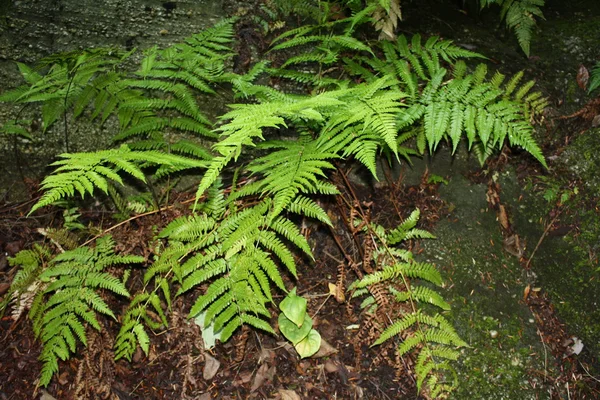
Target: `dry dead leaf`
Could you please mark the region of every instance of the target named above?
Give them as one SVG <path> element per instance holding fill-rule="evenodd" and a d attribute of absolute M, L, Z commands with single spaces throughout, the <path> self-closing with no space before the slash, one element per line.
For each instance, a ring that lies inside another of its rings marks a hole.
<path fill-rule="evenodd" d="M 254 378 L 251 389 L 251 392 L 253 392 L 260 388 L 267 380 L 271 380 L 274 376 L 276 371 L 275 367 L 269 367 L 269 365 L 265 363 L 260 366 Z"/>
<path fill-rule="evenodd" d="M 206 380 L 211 380 L 216 374 L 220 366 L 220 362 L 216 359 L 207 353 L 204 353 L 205 363 L 203 370 L 203 378 Z"/>
<path fill-rule="evenodd" d="M 503 229 L 507 231 L 510 230 L 510 224 L 508 216 L 506 209 L 501 203 L 499 206 L 498 218 L 501 225 Z"/>
<path fill-rule="evenodd" d="M 340 367 L 340 365 L 334 362 L 334 361 L 330 359 L 325 362 L 324 367 L 325 371 L 329 373 L 333 373 L 338 371 Z"/>
<path fill-rule="evenodd" d="M 321 338 L 321 345 L 318 351 L 313 355 L 309 358 L 320 358 L 329 356 L 338 352 L 338 350 L 333 347 L 323 338 Z"/>
<path fill-rule="evenodd" d="M 510 254 L 519 258 L 523 257 L 525 249 L 525 244 L 516 233 L 507 237 L 503 241 L 503 246 L 504 250 Z"/>
<path fill-rule="evenodd" d="M 577 73 L 576 80 L 579 87 L 584 90 L 587 88 L 589 79 L 589 73 L 587 69 L 584 65 L 580 65 Z"/>
<path fill-rule="evenodd" d="M 8 290 L 10 288 L 10 284 L 8 283 L 0 283 L 0 296 L 4 295 Z"/>
<path fill-rule="evenodd" d="M 523 298 L 524 302 L 529 296 L 531 290 L 531 286 L 529 285 L 527 285 L 524 290 Z"/>
<path fill-rule="evenodd" d="M 291 390 L 279 389 L 277 393 L 280 395 L 281 400 L 301 400 L 301 398 L 295 391 Z"/>
<path fill-rule="evenodd" d="M 342 288 L 341 288 L 337 285 L 332 283 L 328 283 L 329 293 L 329 294 L 335 298 L 337 302 L 341 304 L 345 302 L 345 295 Z"/>
<path fill-rule="evenodd" d="M 258 364 L 262 364 L 265 362 L 270 363 L 274 360 L 276 355 L 274 351 L 269 349 L 263 348 L 260 353 L 258 361 Z"/>
<path fill-rule="evenodd" d="M 49 394 L 46 390 L 42 389 L 41 390 L 41 395 L 40 400 L 57 400 L 56 398 Z"/>

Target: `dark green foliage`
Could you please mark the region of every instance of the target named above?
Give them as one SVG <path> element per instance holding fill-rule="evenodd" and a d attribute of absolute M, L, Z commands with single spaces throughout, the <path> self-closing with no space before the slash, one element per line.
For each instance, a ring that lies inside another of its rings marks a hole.
<path fill-rule="evenodd" d="M 590 93 L 600 87 L 600 62 L 593 67 L 593 68 L 590 73 L 590 78 L 589 82 L 588 93 Z"/>
<path fill-rule="evenodd" d="M 102 123 L 113 112 L 119 99 L 126 98 L 135 94 L 128 92 L 123 92 L 118 83 L 121 75 L 115 72 L 115 68 L 131 54 L 108 48 L 100 48 L 59 54 L 43 59 L 35 70 L 24 64 L 18 64 L 21 73 L 27 83 L 19 88 L 3 93 L 0 97 L 0 101 L 22 104 L 33 103 L 40 103 L 42 107 L 42 118 L 44 131 L 51 127 L 56 121 L 68 111 L 72 110 L 75 117 L 79 116 L 90 105 L 93 109 L 91 120 L 101 116 Z M 40 74 L 41 70 L 47 70 L 46 74 Z"/>
<path fill-rule="evenodd" d="M 529 56 L 530 50 L 530 46 L 533 30 L 536 24 L 535 17 L 540 18 L 544 18 L 541 9 L 545 4 L 545 0 L 480 0 L 482 8 L 495 4 L 501 6 L 501 17 L 509 29 L 513 30 L 524 53 Z"/>
<path fill-rule="evenodd" d="M 27 127 L 31 125 L 31 120 L 11 120 L 13 121 L 8 121 L 1 126 L 0 127 L 0 132 L 9 137 L 20 137 L 29 140 L 32 138 L 30 133 L 27 128 Z"/>
<path fill-rule="evenodd" d="M 233 20 L 226 20 L 187 39 L 183 42 L 160 51 L 155 47 L 147 51 L 140 68 L 136 73 L 136 78 L 125 80 L 122 84 L 126 87 L 144 90 L 151 95 L 133 99 L 121 105 L 120 112 L 124 115 L 140 115 L 135 124 L 122 124 L 122 131 L 116 137 L 116 141 L 141 136 L 156 143 L 153 148 L 157 148 L 194 155 L 199 151 L 204 155 L 207 151 L 188 141 L 184 144 L 178 141 L 167 147 L 164 133 L 170 129 L 176 132 L 203 136 L 210 139 L 216 137 L 211 131 L 212 125 L 209 119 L 202 112 L 196 98 L 199 93 L 215 94 L 214 85 L 226 81 L 230 75 L 224 74 L 225 62 L 232 56 L 230 46 L 233 34 Z M 139 143 L 138 147 L 149 148 L 150 143 Z"/>

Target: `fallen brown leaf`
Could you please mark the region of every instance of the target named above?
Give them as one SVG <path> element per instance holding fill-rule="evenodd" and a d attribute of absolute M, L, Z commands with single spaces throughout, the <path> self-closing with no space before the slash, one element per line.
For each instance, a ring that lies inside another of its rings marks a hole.
<path fill-rule="evenodd" d="M 589 79 L 589 73 L 587 69 L 584 65 L 580 65 L 578 71 L 576 78 L 577 83 L 580 88 L 584 90 L 587 88 Z"/>
<path fill-rule="evenodd" d="M 529 285 L 527 285 L 524 290 L 523 300 L 526 301 L 529 296 L 531 290 L 531 286 Z"/>
<path fill-rule="evenodd" d="M 309 358 L 320 358 L 329 356 L 338 352 L 338 350 L 333 347 L 323 338 L 321 338 L 321 345 L 318 351 L 313 355 Z"/>
<path fill-rule="evenodd" d="M 501 203 L 499 206 L 498 218 L 501 225 L 504 230 L 509 231 L 510 229 L 510 224 L 508 216 L 506 209 Z"/>
<path fill-rule="evenodd" d="M 269 367 L 269 365 L 265 363 L 260 366 L 256 374 L 251 387 L 251 392 L 253 392 L 260 388 L 266 381 L 271 381 L 275 375 L 276 371 L 275 366 Z"/>
<path fill-rule="evenodd" d="M 334 362 L 334 361 L 330 359 L 325 362 L 324 367 L 325 371 L 329 373 L 337 372 L 339 370 L 340 366 L 340 365 Z"/>
<path fill-rule="evenodd" d="M 341 304 L 345 302 L 345 295 L 343 289 L 337 285 L 332 283 L 328 283 L 329 293 L 331 295 L 335 298 L 337 302 Z"/>
<path fill-rule="evenodd" d="M 279 389 L 277 393 L 278 393 L 281 399 L 282 400 L 301 400 L 301 398 L 295 391 L 291 390 Z"/>
<path fill-rule="evenodd" d="M 207 353 L 204 353 L 205 363 L 203 370 L 203 378 L 206 380 L 210 380 L 215 376 L 217 372 L 220 367 L 220 362 L 216 359 Z"/>

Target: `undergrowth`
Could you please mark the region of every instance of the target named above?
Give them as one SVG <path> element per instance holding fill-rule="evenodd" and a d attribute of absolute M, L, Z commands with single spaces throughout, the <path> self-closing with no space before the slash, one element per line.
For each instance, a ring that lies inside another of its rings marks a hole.
<path fill-rule="evenodd" d="M 228 70 L 235 20 L 226 20 L 165 50 L 148 49 L 137 72 L 130 74 L 119 63 L 128 56 L 108 49 L 61 54 L 42 61 L 40 69 L 19 65 L 27 84 L 0 96 L 0 100 L 26 105 L 39 104 L 45 130 L 62 119 L 67 141 L 70 118 L 86 118 L 93 123 L 103 123 L 113 117 L 119 125 L 114 148 L 83 153 L 65 153 L 54 164 L 56 170 L 42 181 L 43 195 L 30 212 L 76 196 L 98 196 L 98 189 L 111 197 L 119 210 L 125 213 L 126 198 L 117 189 L 131 180 L 161 182 L 170 190 L 169 179 L 191 174 L 197 178 L 196 196 L 191 211 L 173 220 L 158 235 L 153 259 L 113 254 L 114 242 L 107 236 L 64 252 L 37 245 L 10 260 L 21 268 L 2 306 L 28 307 L 22 304 L 24 292 L 31 292 L 30 318 L 43 347 L 40 385 L 46 386 L 58 369 L 58 360 L 68 360 L 77 350 L 77 342 L 86 343 L 86 325 L 103 330 L 99 313 L 118 320 L 121 328 L 115 340 L 115 358 L 131 359 L 138 346 L 148 354 L 150 339 L 148 330 L 166 329 L 173 299 L 183 296 L 192 303 L 188 318 L 199 319 L 224 343 L 244 324 L 272 334 L 273 291 L 288 292 L 284 277 L 294 278 L 303 261 L 313 259 L 312 248 L 297 224 L 299 217 L 332 224 L 319 198 L 340 193 L 329 177 L 339 159 L 355 160 L 377 178 L 377 158 L 381 153 L 399 160 L 434 151 L 445 142 L 454 150 L 465 137 L 469 148 L 474 148 L 482 162 L 503 145 L 519 146 L 545 165 L 530 123 L 546 102 L 519 73 L 507 80 L 498 72 L 488 79 L 484 63 L 470 69 L 464 60 L 483 57 L 437 37 L 401 36 L 389 41 L 365 43 L 353 35 L 369 13 L 363 12 L 348 18 L 291 30 L 278 37 L 271 48 L 272 53 L 294 51 L 295 55 L 279 66 L 261 60 L 242 76 Z M 456 348 L 465 345 L 444 317 L 421 305 L 425 303 L 446 310 L 450 307 L 438 292 L 443 279 L 433 265 L 415 262 L 410 251 L 396 247 L 406 240 L 431 236 L 416 228 L 419 213 L 415 213 L 391 232 L 367 221 L 355 221 L 377 246 L 364 270 L 368 273 L 353 285 L 354 295 L 371 295 L 363 305 L 374 308 L 381 300 L 371 288 L 384 285 L 392 300 L 405 305 L 373 345 L 399 337 L 399 353 L 414 356 L 418 389 L 427 396 L 443 398 L 457 385 L 451 362 L 459 356 Z M 218 86 L 240 100 L 215 122 L 203 114 L 199 98 L 214 96 Z M 132 294 L 127 279 L 104 269 L 146 261 L 142 288 Z M 291 94 L 255 82 L 264 76 L 295 81 L 305 94 Z M 110 294 L 127 297 L 130 305 L 118 317 L 102 299 Z"/>

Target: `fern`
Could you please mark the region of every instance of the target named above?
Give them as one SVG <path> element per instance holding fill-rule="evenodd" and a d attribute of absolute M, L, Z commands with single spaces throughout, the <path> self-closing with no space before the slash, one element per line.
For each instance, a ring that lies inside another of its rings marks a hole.
<path fill-rule="evenodd" d="M 31 209 L 30 214 L 39 208 L 52 204 L 61 199 L 74 196 L 77 192 L 83 197 L 87 194 L 92 195 L 95 188 L 100 188 L 104 193 L 108 193 L 109 181 L 124 183 L 118 172 L 123 171 L 135 178 L 143 181 L 147 180 L 140 168 L 144 165 L 158 165 L 177 169 L 190 168 L 201 168 L 207 166 L 204 162 L 160 152 L 150 151 L 136 152 L 123 145 L 118 149 L 84 153 L 62 154 L 63 159 L 51 164 L 57 166 L 55 172 L 44 179 L 41 186 L 46 192 Z"/>
<path fill-rule="evenodd" d="M 227 71 L 234 23 L 229 20 L 164 50 L 149 49 L 134 77 L 119 71 L 119 57 L 111 64 L 104 61 L 110 54 L 85 57 L 78 68 L 76 55 L 48 61 L 51 71 L 45 75 L 20 66 L 28 85 L 3 95 L 6 101 L 41 102 L 48 123 L 69 112 L 103 122 L 112 115 L 119 117 L 120 131 L 115 140 L 129 142 L 118 149 L 61 155 L 54 172 L 41 183 L 45 193 L 31 211 L 75 195 L 94 195 L 97 188 L 111 196 L 122 214 L 132 209 L 139 211 L 149 203 L 147 196 L 127 202 L 115 189 L 129 177 L 146 182 L 148 172 L 158 178 L 193 168 L 203 170 L 192 214 L 174 219 L 159 235 L 155 260 L 144 273 L 144 288 L 135 295 L 121 318 L 122 324 L 115 342 L 115 357 L 130 360 L 138 347 L 148 354 L 150 336 L 147 332 L 167 326 L 167 314 L 174 296 L 196 295 L 188 317 L 199 318 L 225 342 L 243 324 L 274 333 L 269 323 L 274 288 L 285 291 L 284 274 L 296 276 L 295 250 L 312 259 L 311 247 L 289 214 L 313 218 L 330 225 L 332 221 L 314 197 L 339 193 L 327 177 L 339 158 L 355 158 L 375 176 L 378 154 L 407 158 L 417 151 L 403 146 L 410 140 L 416 140 L 418 152 L 434 151 L 443 139 L 455 147 L 464 136 L 483 160 L 505 141 L 523 147 L 543 163 L 541 152 L 532 139 L 530 121 L 546 102 L 538 93 L 530 93 L 533 83 L 521 83 L 522 73 L 505 82 L 500 73 L 487 80 L 484 66 L 469 72 L 461 59 L 481 56 L 433 36 L 424 42 L 419 35 L 368 46 L 351 35 L 377 6 L 399 17 L 398 1 L 380 0 L 345 20 L 291 30 L 274 41 L 272 50 L 307 49 L 276 69 L 261 61 L 244 76 Z M 376 271 L 354 284 L 355 295 L 366 295 L 363 305 L 377 312 L 379 299 L 376 287 L 385 287 L 406 312 L 397 316 L 375 344 L 401 336 L 399 353 L 415 353 L 418 388 L 442 395 L 455 387 L 450 362 L 458 356 L 453 347 L 465 345 L 442 315 L 425 313 L 434 306 L 444 311 L 450 307 L 436 291 L 443 279 L 433 265 L 415 261 L 410 251 L 395 247 L 407 240 L 432 237 L 428 232 L 417 228 L 418 210 L 391 232 L 373 223 L 363 227 L 376 244 L 371 259 Z M 85 323 L 100 329 L 97 313 L 115 317 L 97 291 L 129 296 L 124 280 L 105 273 L 104 268 L 115 263 L 140 262 L 140 258 L 115 256 L 110 239 L 101 239 L 95 249 L 85 247 L 68 251 L 50 260 L 32 253 L 22 260 L 29 265 L 11 293 L 37 292 L 30 310 L 36 333 L 44 345 L 42 381 L 46 385 L 58 367 L 58 359 L 69 359 L 79 341 L 85 344 Z M 202 111 L 197 96 L 214 96 L 218 84 L 230 84 L 235 98 L 242 98 L 248 103 L 230 105 L 231 110 L 220 118 L 217 129 Z M 305 82 L 311 96 L 288 94 L 254 82 L 264 73 Z M 64 101 L 60 108 L 52 109 L 58 98 Z M 34 281 L 44 281 L 42 286 L 30 287 Z"/>
<path fill-rule="evenodd" d="M 68 360 L 75 351 L 77 342 L 86 343 L 86 323 L 98 330 L 102 329 L 95 314 L 99 313 L 115 318 L 114 314 L 97 291 L 102 290 L 123 296 L 129 296 L 128 291 L 119 279 L 105 272 L 106 268 L 119 264 L 143 263 L 143 258 L 135 256 L 120 256 L 113 253 L 114 242 L 109 236 L 97 240 L 96 248 L 83 247 L 61 253 L 50 260 L 45 267 L 40 266 L 38 260 L 49 257 L 48 251 L 37 245 L 35 252 L 25 251 L 18 254 L 10 263 L 23 266 L 13 283 L 12 293 L 20 293 L 34 281 L 40 281 L 28 316 L 33 320 L 34 333 L 42 343 L 43 347 L 40 358 L 43 364 L 39 384 L 46 387 L 58 369 L 58 360 Z"/>
<path fill-rule="evenodd" d="M 197 192 L 198 198 L 216 181 L 223 168 L 240 156 L 244 146 L 255 146 L 255 140 L 263 138 L 263 129 L 268 127 L 277 128 L 286 125 L 285 117 L 313 121 L 323 121 L 323 116 L 319 110 L 342 104 L 336 97 L 340 96 L 344 92 L 329 92 L 314 97 L 295 99 L 288 99 L 288 101 L 276 101 L 260 104 L 238 105 L 232 106 L 233 110 L 223 116 L 222 120 L 231 120 L 217 129 L 221 132 L 222 140 L 213 146 L 214 150 L 220 154 L 211 161 L 207 171 L 199 185 Z"/>
<path fill-rule="evenodd" d="M 299 194 L 309 193 L 313 194 L 322 193 L 335 194 L 338 190 L 328 182 L 323 181 L 326 169 L 335 169 L 334 165 L 327 160 L 337 158 L 336 154 L 319 150 L 316 142 L 306 137 L 300 137 L 299 141 L 270 141 L 258 145 L 257 149 L 268 149 L 272 151 L 266 155 L 255 160 L 249 164 L 247 168 L 250 172 L 262 175 L 264 179 L 260 179 L 237 192 L 236 196 L 259 194 L 263 195 L 268 194 L 272 195 L 274 206 L 271 215 L 276 216 L 289 207 Z M 328 218 L 318 212 L 312 215 L 319 215 L 326 223 L 331 224 Z"/>
<path fill-rule="evenodd" d="M 498 4 L 501 8 L 501 17 L 505 22 L 508 28 L 514 31 L 520 46 L 524 53 L 529 57 L 530 49 L 530 44 L 533 30 L 536 24 L 535 17 L 544 18 L 541 9 L 545 4 L 545 0 L 480 0 L 482 8 L 487 7 L 493 4 Z"/>
<path fill-rule="evenodd" d="M 176 44 L 161 51 L 155 47 L 147 51 L 135 78 L 128 79 L 123 82 L 124 86 L 132 89 L 143 90 L 146 95 L 131 99 L 120 105 L 120 112 L 124 114 L 139 114 L 139 119 L 134 123 L 122 124 L 122 130 L 114 139 L 119 141 L 141 136 L 143 140 L 148 138 L 165 140 L 165 133 L 170 131 L 182 135 L 200 136 L 210 139 L 215 137 L 210 119 L 202 112 L 196 99 L 197 93 L 215 94 L 214 85 L 233 79 L 236 74 L 225 74 L 225 63 L 232 55 L 230 47 L 233 35 L 234 18 L 219 22 L 214 26 L 188 38 L 182 43 Z M 178 141 L 170 150 L 177 151 Z M 199 144 L 194 143 L 197 149 L 203 148 Z M 206 154 L 206 150 L 202 149 L 201 153 Z"/>
<path fill-rule="evenodd" d="M 588 94 L 600 87 L 600 62 L 598 62 L 593 68 L 590 73 L 590 78 L 588 90 Z"/>
<path fill-rule="evenodd" d="M 467 138 L 470 149 L 475 144 L 481 163 L 489 156 L 494 147 L 501 148 L 506 140 L 512 145 L 521 146 L 545 166 L 545 161 L 540 149 L 533 139 L 533 130 L 530 121 L 535 115 L 542 112 L 547 103 L 540 93 L 528 93 L 533 85 L 531 81 L 519 86 L 523 73 L 517 74 L 502 87 L 504 75 L 497 73 L 486 83 L 487 67 L 481 63 L 472 74 L 466 74 L 466 66 L 460 58 L 473 58 L 481 55 L 454 46 L 451 42 L 432 37 L 423 44 L 419 35 L 414 35 L 410 42 L 403 36 L 398 37 L 395 46 L 388 42 L 382 45 L 386 61 L 363 58 L 347 63 L 350 73 L 359 74 L 364 79 L 371 81 L 375 78 L 371 70 L 396 77 L 399 83 L 396 89 L 408 94 L 407 107 L 398 112 L 397 129 L 405 130 L 416 137 L 418 150 L 422 153 L 427 147 L 432 153 L 443 139 L 449 139 L 455 152 L 464 134 Z M 443 63 L 454 68 L 454 76 L 447 81 L 448 70 Z M 419 81 L 424 81 L 425 85 L 421 89 Z"/>
<path fill-rule="evenodd" d="M 519 86 L 522 74 L 517 74 L 502 88 L 503 75 L 497 73 L 489 82 L 485 82 L 486 70 L 482 63 L 472 74 L 467 74 L 465 64 L 460 60 L 466 58 L 481 58 L 481 55 L 456 46 L 450 41 L 432 37 L 424 42 L 418 34 L 409 39 L 402 35 L 394 42 L 384 42 L 380 45 L 385 58 L 359 56 L 344 59 L 348 72 L 361 78 L 373 86 L 369 88 L 363 84 L 346 90 L 355 91 L 348 102 L 348 113 L 340 112 L 328 121 L 319 139 L 323 151 L 339 152 L 343 150 L 342 156 L 354 156 L 375 175 L 375 160 L 377 152 L 387 149 L 397 156 L 401 155 L 407 158 L 415 152 L 397 145 L 412 137 L 416 138 L 418 152 L 423 153 L 426 148 L 432 153 L 443 139 L 450 140 L 454 152 L 462 138 L 466 136 L 471 149 L 474 144 L 481 163 L 489 156 L 494 147 L 501 148 L 505 141 L 523 148 L 545 165 L 542 153 L 532 137 L 533 129 L 529 121 L 546 106 L 546 100 L 538 93 L 528 93 L 533 85 L 532 81 Z M 274 46 L 274 50 L 299 46 L 315 42 L 325 43 L 326 36 L 309 36 L 310 30 L 299 30 L 295 37 Z M 292 77 L 302 82 L 320 87 L 323 80 L 315 81 L 315 74 L 277 70 L 275 75 Z M 310 54 L 299 54 L 294 60 L 306 62 L 315 61 L 324 62 Z M 453 78 L 445 82 L 448 68 L 453 68 L 455 73 Z M 351 126 L 354 121 L 358 122 L 362 127 Z M 373 87 L 383 89 L 379 94 Z"/>
<path fill-rule="evenodd" d="M 239 326 L 245 323 L 268 332 L 274 331 L 260 316 L 271 318 L 266 304 L 273 300 L 269 281 L 285 291 L 282 275 L 276 263 L 280 263 L 293 275 L 297 274 L 293 255 L 283 241 L 293 244 L 312 258 L 310 247 L 294 223 L 282 216 L 273 219 L 269 216 L 274 202 L 268 198 L 255 205 L 231 214 L 225 212 L 226 202 L 219 202 L 220 206 L 212 209 L 210 214 L 199 214 L 175 220 L 164 229 L 160 236 L 169 240 L 170 246 L 146 275 L 146 281 L 165 269 L 172 270 L 181 287 L 176 294 L 180 295 L 204 283 L 209 283 L 208 289 L 194 302 L 189 315 L 191 319 L 204 312 L 205 325 L 211 325 L 225 342 Z"/>
<path fill-rule="evenodd" d="M 290 79 L 303 84 L 309 84 L 315 88 L 345 88 L 348 83 L 338 78 L 328 77 L 324 71 L 336 70 L 335 65 L 344 51 L 361 52 L 366 52 L 373 54 L 371 48 L 360 41 L 351 36 L 352 30 L 348 29 L 341 35 L 332 33 L 324 35 L 318 32 L 325 27 L 331 27 L 336 24 L 331 24 L 308 26 L 286 32 L 275 39 L 272 43 L 271 51 L 278 51 L 293 48 L 300 53 L 287 59 L 287 61 L 278 68 L 273 68 L 269 70 L 270 75 Z M 341 20 L 339 24 L 348 24 L 352 20 Z M 287 69 L 293 65 L 296 69 Z M 315 63 L 317 67 L 312 68 Z M 303 49 L 308 49 L 304 53 Z M 310 67 L 306 71 L 306 66 Z M 298 70 L 302 66 L 302 70 Z"/>
<path fill-rule="evenodd" d="M 12 315 L 13 319 L 17 320 L 25 310 L 29 308 L 36 292 L 40 288 L 39 276 L 46 267 L 52 256 L 50 250 L 45 246 L 39 244 L 35 244 L 31 249 L 19 251 L 14 257 L 8 259 L 10 267 L 21 266 L 15 275 L 9 289 L 5 295 L 3 300 L 0 304 L 0 317 L 3 316 L 8 306 L 12 304 L 13 310 Z"/>
<path fill-rule="evenodd" d="M 372 174 L 376 177 L 376 155 L 380 148 L 387 148 L 397 156 L 401 150 L 398 145 L 398 132 L 396 124 L 396 117 L 402 107 L 401 100 L 405 95 L 401 92 L 388 89 L 397 82 L 387 76 L 369 84 L 359 85 L 347 91 L 345 96 L 341 100 L 347 100 L 347 106 L 340 112 L 331 115 L 318 140 L 319 146 L 323 151 L 340 152 L 344 157 L 353 156 L 370 170 Z"/>
<path fill-rule="evenodd" d="M 18 64 L 21 73 L 28 84 L 0 95 L 0 101 L 5 101 L 18 103 L 42 103 L 42 119 L 44 132 L 50 127 L 63 115 L 75 105 L 75 116 L 79 116 L 88 105 L 93 104 L 95 111 L 92 119 L 101 114 L 113 102 L 107 92 L 103 92 L 102 96 L 98 97 L 98 90 L 112 87 L 120 75 L 113 72 L 113 69 L 131 55 L 131 53 L 123 53 L 111 48 L 98 48 L 53 55 L 42 60 L 37 69 L 48 68 L 48 72 L 44 76 L 23 64 Z M 102 121 L 109 115 L 103 116 Z"/>
<path fill-rule="evenodd" d="M 419 213 L 417 209 L 397 228 L 387 233 L 383 227 L 375 224 L 364 224 L 358 220 L 353 221 L 356 227 L 362 226 L 362 230 L 377 242 L 377 247 L 371 258 L 378 270 L 353 283 L 350 289 L 354 290 L 353 297 L 368 295 L 360 306 L 367 309 L 371 312 L 376 312 L 378 305 L 377 293 L 368 291 L 385 285 L 398 303 L 406 305 L 398 308 L 404 310 L 380 335 L 372 346 L 377 346 L 398 336 L 403 340 L 398 347 L 398 354 L 402 356 L 410 352 L 416 353 L 415 371 L 417 379 L 417 388 L 420 392 L 425 389 L 424 382 L 429 393 L 436 393 L 436 398 L 445 398 L 458 384 L 456 373 L 449 362 L 457 359 L 459 354 L 454 347 L 467 346 L 446 319 L 440 314 L 428 315 L 420 304 L 428 304 L 446 311 L 450 309 L 449 305 L 433 288 L 415 284 L 419 281 L 426 282 L 439 287 L 442 283 L 441 276 L 433 265 L 414 261 L 410 252 L 392 248 L 392 244 L 399 244 L 403 241 L 413 238 L 428 238 L 432 237 L 428 232 L 415 228 L 419 218 Z M 447 380 L 448 375 L 453 377 L 452 381 Z"/>
<path fill-rule="evenodd" d="M 28 140 L 32 139 L 31 135 L 27 128 L 27 127 L 31 125 L 31 120 L 10 120 L 3 124 L 0 128 L 0 133 L 2 133 L 9 137 L 13 138 L 18 137 Z"/>
<path fill-rule="evenodd" d="M 149 349 L 149 344 L 150 340 L 145 328 L 146 325 L 153 329 L 157 329 L 161 326 L 167 326 L 166 316 L 161 305 L 161 301 L 156 292 L 147 293 L 143 291 L 135 296 L 129 305 L 125 313 L 123 314 L 121 327 L 115 341 L 115 361 L 125 357 L 130 362 L 138 344 L 147 356 Z M 153 319 L 148 311 L 150 304 L 161 320 L 159 321 Z M 163 281 L 167 284 L 167 281 Z"/>

